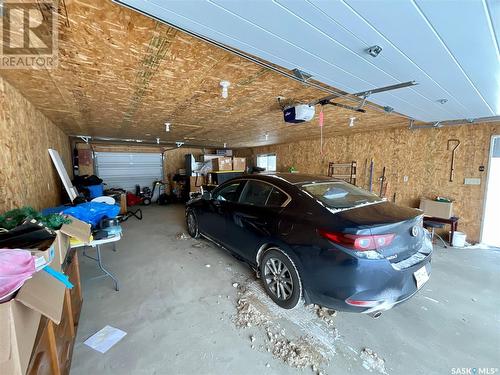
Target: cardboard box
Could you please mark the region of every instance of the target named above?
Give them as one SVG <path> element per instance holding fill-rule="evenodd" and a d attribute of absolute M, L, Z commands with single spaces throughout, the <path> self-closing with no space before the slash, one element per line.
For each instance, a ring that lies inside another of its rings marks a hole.
<path fill-rule="evenodd" d="M 428 199 L 424 198 L 421 198 L 420 203 L 420 208 L 424 213 L 425 216 L 435 217 L 439 218 L 448 219 L 453 216 L 453 202 L 441 202 Z"/>
<path fill-rule="evenodd" d="M 7 302 L 0 304 L 0 374 L 25 374 L 29 363 L 42 315 L 51 320 L 56 324 L 61 323 L 64 302 L 65 290 L 65 285 L 44 271 L 40 270 L 34 274 L 32 278 L 26 281 L 17 293 L 15 298 Z M 49 264 L 57 271 L 61 271 L 61 265 L 64 261 L 69 247 L 69 236 L 73 236 L 84 242 L 88 242 L 91 234 L 90 225 L 73 217 L 68 217 L 73 221 L 69 224 L 64 224 L 56 234 L 56 238 L 48 249 L 35 249 L 30 251 L 35 258 L 36 269 L 40 269 Z"/>
<path fill-rule="evenodd" d="M 213 159 L 212 162 L 212 170 L 215 171 L 231 171 L 232 169 L 232 158 L 230 157 L 219 157 L 221 158 Z"/>
<path fill-rule="evenodd" d="M 190 179 L 190 192 L 196 192 L 200 191 L 200 188 L 201 186 L 206 184 L 206 181 L 205 176 L 201 176 L 195 177 L 197 176 L 191 176 Z"/>
<path fill-rule="evenodd" d="M 63 264 L 68 250 L 70 245 L 70 237 L 74 237 L 83 242 L 87 244 L 90 240 L 91 232 L 91 225 L 87 223 L 68 215 L 67 217 L 72 221 L 70 224 L 63 224 L 61 228 L 57 231 L 57 235 L 55 243 L 55 252 L 58 258 L 59 264 Z"/>
<path fill-rule="evenodd" d="M 34 274 L 32 278 L 26 281 L 18 292 L 16 297 L 8 302 L 0 304 L 0 374 L 25 374 L 28 366 L 42 314 L 56 324 L 60 323 L 63 310 L 65 286 L 46 272 L 41 271 Z"/>
<path fill-rule="evenodd" d="M 32 255 L 35 259 L 35 269 L 38 271 L 45 267 L 47 265 L 51 264 L 55 258 L 56 258 L 56 252 L 58 254 L 60 250 L 57 247 L 57 236 L 52 245 L 48 249 L 44 250 L 32 250 L 30 251 Z M 58 262 L 53 262 L 55 263 L 53 268 L 59 271 L 61 267 Z M 57 258 L 59 258 L 59 255 L 57 255 Z"/>
<path fill-rule="evenodd" d="M 120 194 L 120 213 L 121 215 L 125 215 L 126 214 L 128 209 L 127 206 L 126 194 L 124 193 L 122 194 Z"/>
<path fill-rule="evenodd" d="M 233 170 L 238 171 L 245 171 L 246 167 L 246 158 L 240 157 L 233 157 Z"/>

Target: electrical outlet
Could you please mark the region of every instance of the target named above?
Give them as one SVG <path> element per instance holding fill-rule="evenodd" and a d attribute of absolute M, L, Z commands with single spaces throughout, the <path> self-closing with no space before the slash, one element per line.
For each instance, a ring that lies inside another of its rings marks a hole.
<path fill-rule="evenodd" d="M 409 179 L 409 176 L 404 176 L 403 178 L 403 182 L 407 183 Z"/>
<path fill-rule="evenodd" d="M 464 184 L 467 185 L 480 185 L 481 183 L 481 179 L 479 178 L 465 178 L 464 180 Z"/>

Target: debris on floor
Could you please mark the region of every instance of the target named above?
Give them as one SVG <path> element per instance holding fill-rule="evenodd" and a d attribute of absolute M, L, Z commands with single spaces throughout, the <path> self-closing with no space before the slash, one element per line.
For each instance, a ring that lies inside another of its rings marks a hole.
<path fill-rule="evenodd" d="M 279 332 L 273 332 L 268 326 L 267 330 L 268 344 L 271 352 L 275 358 L 280 359 L 291 367 L 301 368 L 310 367 L 318 368 L 321 363 L 325 361 L 325 360 L 312 344 L 304 338 L 300 337 L 296 340 L 292 340 L 286 337 L 283 333 L 283 331 Z"/>
<path fill-rule="evenodd" d="M 191 237 L 190 236 L 183 232 L 176 234 L 176 239 L 179 240 L 187 240 Z"/>
<path fill-rule="evenodd" d="M 235 288 L 236 288 L 240 285 L 236 282 L 235 282 L 231 285 Z"/>
<path fill-rule="evenodd" d="M 336 339 L 336 330 L 326 324 L 321 332 L 317 332 L 319 322 L 315 312 L 300 306 L 301 312 L 296 312 L 298 319 L 289 319 L 277 312 L 282 310 L 289 315 L 291 311 L 280 309 L 277 305 L 275 309 L 274 302 L 262 291 L 257 291 L 251 282 L 247 289 L 246 283 L 238 283 L 237 315 L 233 320 L 237 328 L 257 327 L 261 329 L 260 333 L 249 335 L 251 347 L 266 351 L 289 366 L 297 368 L 314 368 L 314 374 L 324 373 L 319 370 L 320 366 L 327 365 L 330 358 L 325 354 L 331 352 L 323 348 L 316 338 L 317 334 L 328 336 L 327 340 L 331 342 Z M 306 321 L 315 320 L 314 330 L 309 330 L 308 322 L 304 325 L 302 319 Z M 251 345 L 260 336 L 263 335 L 264 345 Z M 287 325 L 291 323 L 292 327 L 286 330 L 280 327 L 280 323 Z M 325 316 L 333 316 L 334 312 L 328 311 Z"/>
<path fill-rule="evenodd" d="M 336 316 L 337 312 L 334 310 L 329 309 L 325 307 L 322 307 L 318 305 L 313 305 L 314 310 L 317 316 L 322 320 L 330 327 L 334 326 L 334 322 L 332 318 Z"/>
<path fill-rule="evenodd" d="M 192 247 L 195 248 L 203 248 L 208 247 L 206 243 L 202 242 L 196 242 L 192 244 Z"/>
<path fill-rule="evenodd" d="M 379 357 L 377 353 L 372 350 L 368 348 L 364 348 L 360 353 L 360 357 L 363 362 L 362 365 L 364 368 L 370 371 L 375 371 L 379 372 L 383 374 L 387 374 L 385 367 L 385 360 Z"/>
<path fill-rule="evenodd" d="M 268 317 L 258 309 L 256 308 L 254 304 L 251 304 L 247 298 L 242 297 L 238 299 L 237 304 L 237 314 L 235 320 L 235 324 L 238 328 L 256 326 L 263 324 L 268 322 Z"/>

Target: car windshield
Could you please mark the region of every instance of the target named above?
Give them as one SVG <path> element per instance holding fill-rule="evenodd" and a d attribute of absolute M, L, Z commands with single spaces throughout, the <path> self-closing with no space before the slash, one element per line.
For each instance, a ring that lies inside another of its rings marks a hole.
<path fill-rule="evenodd" d="M 343 181 L 331 181 L 325 182 L 309 183 L 301 185 L 301 188 L 328 207 L 338 209 L 349 208 L 368 203 L 382 201 L 381 198 L 374 194 Z"/>

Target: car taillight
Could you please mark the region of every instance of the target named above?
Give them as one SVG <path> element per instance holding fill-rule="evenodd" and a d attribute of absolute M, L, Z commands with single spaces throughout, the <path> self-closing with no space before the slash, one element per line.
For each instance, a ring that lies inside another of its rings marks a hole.
<path fill-rule="evenodd" d="M 359 300 L 354 300 L 349 298 L 344 301 L 349 305 L 353 306 L 366 307 L 373 307 L 378 305 L 383 301 L 379 301 Z"/>
<path fill-rule="evenodd" d="M 323 237 L 333 242 L 338 244 L 352 249 L 357 251 L 361 251 L 376 250 L 389 245 L 393 240 L 396 234 L 368 235 L 357 235 L 319 230 L 319 234 Z"/>

